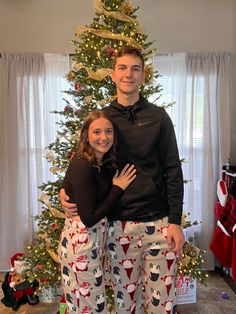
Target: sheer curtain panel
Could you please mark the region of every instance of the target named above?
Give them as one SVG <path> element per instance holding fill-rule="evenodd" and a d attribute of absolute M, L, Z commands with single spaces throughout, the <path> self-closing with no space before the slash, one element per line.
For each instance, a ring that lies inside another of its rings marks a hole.
<path fill-rule="evenodd" d="M 210 269 L 214 269 L 214 259 L 209 250 L 209 246 L 215 226 L 214 209 L 216 197 L 216 184 L 219 177 L 221 166 L 225 158 L 229 157 L 230 147 L 229 95 L 231 60 L 231 55 L 227 53 L 181 53 L 175 54 L 157 55 L 154 60 L 154 66 L 161 76 L 158 81 L 163 87 L 162 95 L 158 104 L 174 102 L 176 103 L 167 109 L 175 125 L 176 133 L 181 159 L 185 159 L 183 166 L 184 176 L 186 180 L 192 180 L 185 187 L 184 206 L 184 210 L 190 213 L 191 220 L 197 220 L 202 222 L 195 230 L 197 234 L 196 244 L 200 247 L 207 250 L 206 268 Z"/>
<path fill-rule="evenodd" d="M 48 170 L 49 167 L 45 160 L 45 147 L 56 137 L 56 115 L 49 113 L 53 110 L 61 110 L 63 105 L 61 91 L 65 89 L 66 82 L 63 77 L 69 68 L 69 61 L 67 56 L 28 53 L 24 54 L 12 53 L 2 53 L 0 60 L 0 120 L 1 128 L 0 145 L 1 149 L 0 160 L 0 171 L 1 175 L 0 186 L 0 270 L 9 269 L 10 257 L 17 252 L 22 252 L 24 246 L 31 242 L 35 224 L 31 216 L 40 212 L 40 205 L 37 200 L 40 196 L 39 185 L 52 177 Z"/>

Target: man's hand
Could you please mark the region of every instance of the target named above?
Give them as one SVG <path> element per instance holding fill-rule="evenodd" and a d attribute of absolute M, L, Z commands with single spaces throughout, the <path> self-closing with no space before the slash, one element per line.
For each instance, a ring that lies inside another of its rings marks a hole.
<path fill-rule="evenodd" d="M 185 240 L 184 235 L 182 229 L 180 225 L 173 224 L 169 224 L 167 234 L 168 245 L 170 250 L 176 253 L 176 257 L 177 256 L 179 260 L 182 260 L 182 256 L 183 252 L 182 253 L 183 247 L 183 245 Z"/>
<path fill-rule="evenodd" d="M 75 203 L 70 203 L 68 202 L 69 198 L 68 195 L 66 195 L 64 188 L 60 189 L 59 196 L 62 207 L 64 210 L 65 214 L 67 218 L 71 218 L 75 216 L 78 216 L 78 212 L 77 207 Z"/>

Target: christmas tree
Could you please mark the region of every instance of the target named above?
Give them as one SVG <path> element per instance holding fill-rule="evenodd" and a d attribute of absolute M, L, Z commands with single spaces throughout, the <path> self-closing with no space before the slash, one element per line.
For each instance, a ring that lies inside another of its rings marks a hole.
<path fill-rule="evenodd" d="M 146 63 L 146 80 L 140 91 L 147 98 L 155 94 L 158 101 L 161 88 L 157 83 L 158 73 L 152 71 L 151 62 L 155 51 L 152 47 L 153 43 L 148 41 L 146 35 L 137 21 L 136 12 L 139 8 L 135 6 L 128 0 L 94 0 L 95 17 L 89 26 L 79 26 L 76 31 L 75 38 L 72 42 L 75 47 L 72 70 L 66 76 L 70 84 L 70 90 L 66 91 L 64 110 L 57 112 L 61 117 L 59 122 L 60 130 L 54 143 L 50 144 L 47 148 L 46 158 L 51 164 L 50 170 L 56 177 L 55 181 L 49 181 L 41 185 L 42 195 L 40 199 L 43 205 L 41 214 L 35 217 L 38 224 L 38 230 L 35 234 L 34 244 L 27 247 L 25 259 L 29 264 L 30 268 L 26 275 L 32 280 L 37 279 L 40 283 L 40 287 L 56 284 L 61 285 L 61 277 L 57 250 L 60 236 L 64 223 L 65 216 L 58 197 L 58 192 L 63 180 L 65 171 L 76 150 L 81 126 L 85 116 L 92 111 L 108 105 L 110 101 L 116 97 L 116 89 L 110 77 L 116 52 L 121 47 L 126 44 L 136 47 L 142 50 Z M 187 273 L 199 278 L 205 277 L 199 269 L 203 260 L 199 250 L 185 265 L 179 265 L 179 273 Z"/>

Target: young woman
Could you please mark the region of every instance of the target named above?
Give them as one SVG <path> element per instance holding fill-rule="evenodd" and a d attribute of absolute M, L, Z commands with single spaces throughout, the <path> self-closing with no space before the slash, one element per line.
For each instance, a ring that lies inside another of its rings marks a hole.
<path fill-rule="evenodd" d="M 78 152 L 71 162 L 66 173 L 63 186 L 72 203 L 76 203 L 78 208 L 78 215 L 70 219 L 66 219 L 59 246 L 59 253 L 61 264 L 62 281 L 69 313 L 90 313 L 94 312 L 101 313 L 107 313 L 106 306 L 105 286 L 103 269 L 104 253 L 106 237 L 106 216 L 131 182 L 136 178 L 134 165 L 127 164 L 119 174 L 116 168 L 115 152 L 116 148 L 116 137 L 113 125 L 102 110 L 91 113 L 86 119 L 81 130 Z"/>

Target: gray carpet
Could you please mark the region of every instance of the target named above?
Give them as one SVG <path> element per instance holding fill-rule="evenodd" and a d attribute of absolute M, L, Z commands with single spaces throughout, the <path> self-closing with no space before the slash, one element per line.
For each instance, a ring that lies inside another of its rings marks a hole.
<path fill-rule="evenodd" d="M 178 310 L 179 314 L 231 314 L 236 313 L 236 295 L 230 288 L 219 274 L 212 272 L 209 277 L 207 287 L 197 284 L 197 304 L 186 304 L 178 306 Z M 53 303 L 43 303 L 41 302 L 36 305 L 32 306 L 26 304 L 21 306 L 19 310 L 16 312 L 9 308 L 7 308 L 0 302 L 0 314 L 7 314 L 11 313 L 24 314 L 46 314 L 56 314 L 59 310 L 59 303 L 60 297 L 58 296 L 57 302 Z M 221 295 L 222 292 L 227 292 L 229 295 L 229 299 L 223 299 Z M 4 273 L 0 273 L 0 281 L 2 281 L 4 277 Z M 2 292 L 0 289 L 0 299 L 2 299 Z"/>
<path fill-rule="evenodd" d="M 207 282 L 207 288 L 203 285 L 197 284 L 197 304 L 187 304 L 178 306 L 178 311 L 182 314 L 231 314 L 236 313 L 236 295 L 233 291 L 219 274 L 214 272 L 209 273 L 209 278 Z M 222 292 L 227 292 L 229 296 L 229 299 L 222 299 Z"/>

